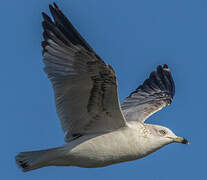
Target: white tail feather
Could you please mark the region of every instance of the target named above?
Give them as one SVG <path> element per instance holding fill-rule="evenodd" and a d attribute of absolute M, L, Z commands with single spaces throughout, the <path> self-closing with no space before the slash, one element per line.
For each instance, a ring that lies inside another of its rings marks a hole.
<path fill-rule="evenodd" d="M 62 148 L 55 148 L 53 149 L 42 150 L 36 151 L 20 152 L 15 158 L 17 165 L 25 172 L 40 168 L 47 166 L 54 165 L 49 163 L 55 160 L 59 158 L 57 157 L 61 157 L 61 153 L 60 149 Z"/>

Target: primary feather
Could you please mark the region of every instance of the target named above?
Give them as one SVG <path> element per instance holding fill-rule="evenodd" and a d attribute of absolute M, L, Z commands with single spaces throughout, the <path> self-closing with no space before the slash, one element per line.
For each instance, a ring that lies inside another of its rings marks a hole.
<path fill-rule="evenodd" d="M 164 107 L 170 104 L 173 98 L 175 93 L 175 89 L 174 82 L 171 75 L 170 70 L 167 65 L 162 66 L 160 64 L 157 68 L 157 71 L 153 71 L 150 75 L 148 79 L 140 86 L 125 99 L 121 105 L 123 113 L 127 121 L 137 121 L 144 122 L 149 116 L 158 111 Z"/>

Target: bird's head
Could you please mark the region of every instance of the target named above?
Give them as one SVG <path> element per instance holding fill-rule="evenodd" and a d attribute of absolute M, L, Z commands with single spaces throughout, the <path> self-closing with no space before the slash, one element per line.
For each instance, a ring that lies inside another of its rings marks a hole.
<path fill-rule="evenodd" d="M 148 125 L 151 133 L 153 135 L 151 136 L 156 136 L 156 138 L 158 137 L 160 142 L 161 142 L 164 144 L 162 145 L 167 144 L 175 142 L 185 144 L 190 144 L 189 141 L 182 137 L 180 137 L 176 135 L 168 128 L 163 126 L 157 125 Z"/>

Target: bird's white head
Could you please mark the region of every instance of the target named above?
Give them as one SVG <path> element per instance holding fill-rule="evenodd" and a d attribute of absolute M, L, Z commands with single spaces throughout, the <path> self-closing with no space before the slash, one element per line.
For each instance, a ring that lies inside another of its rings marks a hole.
<path fill-rule="evenodd" d="M 189 141 L 182 137 L 180 137 L 176 135 L 168 128 L 163 126 L 157 125 L 147 124 L 147 128 L 149 129 L 151 136 L 155 137 L 155 139 L 157 139 L 161 146 L 162 146 L 175 142 L 185 144 L 190 144 Z"/>

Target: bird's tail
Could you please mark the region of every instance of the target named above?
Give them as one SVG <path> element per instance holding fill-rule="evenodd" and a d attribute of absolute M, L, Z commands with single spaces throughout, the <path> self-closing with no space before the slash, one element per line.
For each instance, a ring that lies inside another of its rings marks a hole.
<path fill-rule="evenodd" d="M 37 169 L 43 167 L 52 165 L 54 164 L 50 164 L 61 156 L 61 147 L 59 148 L 55 148 L 44 150 L 34 151 L 20 152 L 15 158 L 17 165 L 25 172 Z"/>

